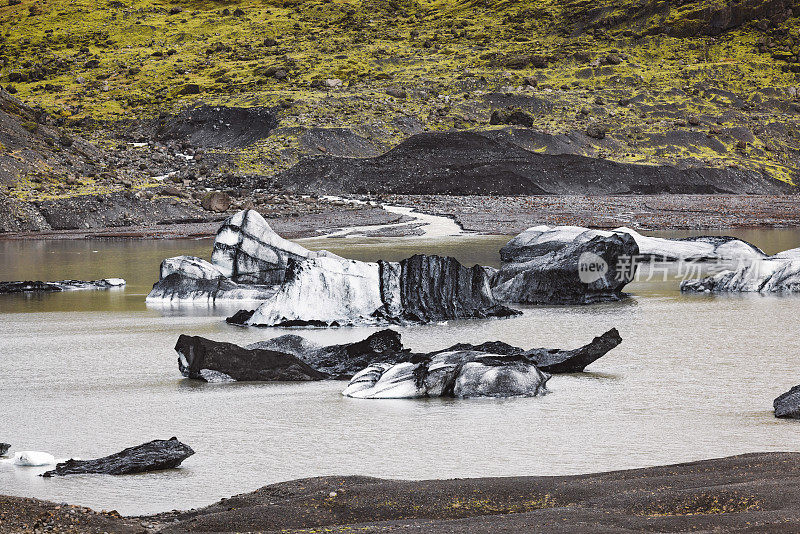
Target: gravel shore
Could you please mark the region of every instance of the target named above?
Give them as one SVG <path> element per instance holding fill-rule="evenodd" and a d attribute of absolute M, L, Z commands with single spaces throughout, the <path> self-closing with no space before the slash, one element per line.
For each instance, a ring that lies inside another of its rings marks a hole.
<path fill-rule="evenodd" d="M 430 196 L 398 195 L 385 197 L 385 202 L 413 207 L 422 212 L 453 217 L 467 231 L 492 234 L 513 235 L 538 224 L 559 225 L 574 225 L 598 228 L 613 228 L 624 226 L 644 230 L 687 230 L 767 227 L 800 227 L 800 195 L 649 195 L 597 196 L 569 195 L 563 196 Z"/>
<path fill-rule="evenodd" d="M 657 532 L 797 532 L 800 528 L 800 453 L 758 453 L 668 466 L 582 475 L 550 477 L 519 477 L 415 481 L 386 480 L 359 476 L 309 478 L 266 486 L 251 493 L 234 496 L 206 508 L 141 517 L 121 517 L 114 512 L 94 512 L 89 509 L 15 497 L 0 497 L 0 530 L 4 532 L 111 532 L 115 533 L 264 532 L 355 532 L 451 533 L 548 532 L 558 533 Z"/>
<path fill-rule="evenodd" d="M 800 195 L 671 195 L 621 196 L 441 196 L 387 195 L 368 199 L 381 203 L 411 207 L 420 212 L 453 218 L 465 231 L 487 234 L 514 235 L 534 225 L 576 225 L 597 228 L 611 228 L 626 226 L 641 230 L 696 230 L 711 229 L 800 227 Z M 388 212 L 378 207 L 340 203 L 320 202 L 307 212 L 272 214 L 267 208 L 257 207 L 277 232 L 287 238 L 313 237 L 344 228 L 409 222 L 410 218 Z M 214 236 L 221 220 L 232 211 L 205 222 L 193 222 L 103 227 L 85 229 L 0 233 L 0 239 L 163 238 L 194 238 Z M 411 224 L 403 227 L 372 231 L 370 236 L 397 237 L 420 235 L 419 224 Z"/>
<path fill-rule="evenodd" d="M 282 236 L 291 239 L 320 236 L 332 231 L 355 226 L 392 224 L 412 220 L 406 216 L 390 213 L 378 207 L 366 206 L 358 206 L 357 210 L 350 207 L 328 208 L 313 212 L 279 216 L 265 217 L 274 230 Z M 70 230 L 49 230 L 37 232 L 24 232 L 0 233 L 0 240 L 59 239 L 89 239 L 122 238 L 155 239 L 202 238 L 215 236 L 225 215 L 218 220 L 199 222 L 105 227 Z M 408 228 L 407 232 L 413 232 L 413 228 Z"/>

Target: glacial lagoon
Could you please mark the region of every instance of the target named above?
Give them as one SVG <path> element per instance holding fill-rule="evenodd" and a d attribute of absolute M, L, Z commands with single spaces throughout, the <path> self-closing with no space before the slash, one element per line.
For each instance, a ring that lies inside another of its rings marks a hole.
<path fill-rule="evenodd" d="M 578 347 L 610 328 L 618 327 L 624 342 L 579 375 L 557 375 L 547 385 L 552 392 L 544 397 L 501 399 L 358 400 L 340 396 L 345 382 L 204 384 L 182 379 L 173 347 L 179 334 L 186 333 L 244 345 L 286 333 L 285 329 L 245 329 L 225 324 L 224 318 L 239 307 L 145 306 L 144 298 L 157 278 L 161 259 L 182 254 L 209 256 L 211 240 L 160 240 L 58 241 L 0 241 L 0 280 L 123 277 L 129 284 L 122 290 L 0 296 L 0 440 L 12 443 L 12 450 L 42 450 L 61 458 L 102 456 L 151 439 L 176 436 L 197 452 L 174 471 L 119 477 L 87 476 L 46 479 L 36 476 L 46 468 L 20 468 L 0 461 L 1 492 L 139 514 L 196 507 L 273 482 L 326 474 L 360 474 L 411 479 L 503 475 L 554 475 L 649 466 L 757 451 L 799 451 L 797 422 L 774 419 L 771 400 L 797 383 L 800 376 L 800 296 L 681 294 L 675 279 L 640 280 L 626 288 L 634 296 L 627 301 L 586 306 L 513 306 L 525 311 L 521 317 L 398 328 L 407 347 L 424 352 L 462 342 L 478 343 L 498 339 L 521 347 Z M 498 250 L 510 237 L 442 235 L 422 238 L 325 238 L 300 241 L 307 248 L 326 248 L 343 256 L 363 260 L 398 260 L 417 252 L 453 255 L 466 264 L 498 265 Z M 800 246 L 800 230 L 717 231 L 745 239 L 771 253 Z M 293 329 L 320 344 L 360 341 L 377 328 Z M 660 232 L 665 238 L 691 235 Z"/>

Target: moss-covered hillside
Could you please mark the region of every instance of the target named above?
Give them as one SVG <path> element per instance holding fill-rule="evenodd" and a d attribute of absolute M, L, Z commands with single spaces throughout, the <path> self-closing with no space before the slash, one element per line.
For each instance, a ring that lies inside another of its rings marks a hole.
<path fill-rule="evenodd" d="M 515 0 L 270 0 L 260 1 L 56 0 L 0 0 L 0 83 L 26 103 L 42 107 L 66 127 L 86 126 L 84 118 L 101 119 L 100 137 L 117 135 L 122 127 L 112 121 L 170 114 L 200 102 L 230 106 L 265 106 L 277 109 L 280 128 L 251 146 L 217 150 L 227 155 L 226 172 L 267 175 L 293 164 L 301 154 L 326 152 L 329 148 L 303 137 L 311 128 L 346 128 L 365 141 L 365 153 L 382 151 L 413 132 L 428 130 L 503 128 L 509 125 L 529 127 L 574 145 L 575 152 L 622 161 L 686 165 L 735 166 L 764 172 L 787 182 L 796 177 L 800 142 L 800 2 L 789 0 Z M 546 141 L 534 149 L 552 150 Z"/>

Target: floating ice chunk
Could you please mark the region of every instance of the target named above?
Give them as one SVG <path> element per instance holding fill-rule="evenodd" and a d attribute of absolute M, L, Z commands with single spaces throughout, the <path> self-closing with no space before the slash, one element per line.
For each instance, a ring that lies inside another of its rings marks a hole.
<path fill-rule="evenodd" d="M 768 259 L 755 261 L 733 270 L 728 270 L 705 278 L 693 280 L 686 280 L 681 283 L 681 291 L 692 292 L 747 292 L 770 293 L 787 293 L 800 292 L 800 261 L 783 259 Z"/>
<path fill-rule="evenodd" d="M 757 247 L 740 239 L 726 236 L 701 236 L 678 239 L 671 239 L 645 236 L 630 228 L 620 227 L 610 231 L 606 231 L 574 226 L 551 226 L 542 225 L 529 228 L 514 238 L 501 249 L 501 256 L 504 262 L 519 262 L 535 258 L 560 249 L 572 243 L 582 243 L 599 236 L 606 237 L 616 234 L 630 234 L 639 248 L 639 258 L 654 258 L 666 261 L 706 261 L 752 259 L 766 258 L 766 254 Z"/>
<path fill-rule="evenodd" d="M 236 381 L 230 376 L 222 372 L 209 369 L 201 369 L 199 373 L 203 380 L 210 383 L 223 383 L 232 382 Z M 182 354 L 180 357 L 185 361 L 185 358 Z"/>
<path fill-rule="evenodd" d="M 36 451 L 19 451 L 15 453 L 14 460 L 15 465 L 22 466 L 39 466 L 52 465 L 56 463 L 54 456 L 48 453 Z"/>
<path fill-rule="evenodd" d="M 277 294 L 258 308 L 248 322 L 252 325 L 315 324 L 336 324 L 343 325 L 374 322 L 373 314 L 383 306 L 380 288 L 379 265 L 375 263 L 321 257 L 293 263 L 286 281 Z"/>

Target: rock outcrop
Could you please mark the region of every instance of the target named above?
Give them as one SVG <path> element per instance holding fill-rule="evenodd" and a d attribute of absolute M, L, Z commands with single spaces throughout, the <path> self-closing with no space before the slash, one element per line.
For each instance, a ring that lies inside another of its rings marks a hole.
<path fill-rule="evenodd" d="M 126 283 L 125 279 L 115 278 L 91 281 L 65 280 L 52 282 L 34 281 L 18 281 L 0 282 L 0 294 L 22 293 L 35 292 L 53 292 L 77 290 L 101 290 L 124 287 Z"/>
<path fill-rule="evenodd" d="M 465 318 L 508 317 L 520 313 L 498 303 L 493 296 L 486 271 L 477 266 L 468 269 L 453 258 L 417 255 L 400 262 L 382 262 L 375 263 L 324 257 L 290 262 L 285 281 L 276 294 L 256 310 L 244 323 L 253 326 L 342 325 L 396 323 L 420 323 Z"/>
<path fill-rule="evenodd" d="M 55 468 L 42 474 L 43 477 L 63 476 L 77 474 L 100 474 L 121 475 L 176 468 L 187 458 L 195 453 L 193 449 L 173 437 L 168 440 L 154 440 L 138 446 L 127 448 L 120 452 L 102 458 L 91 460 L 70 460 L 57 464 Z"/>
<path fill-rule="evenodd" d="M 408 350 L 404 349 L 398 332 L 390 329 L 385 329 L 371 335 L 362 341 L 353 343 L 325 346 L 318 345 L 300 336 L 290 334 L 249 345 L 245 348 L 252 350 L 268 350 L 294 355 L 318 371 L 333 379 L 348 379 L 375 361 L 394 362 L 408 357 Z"/>
<path fill-rule="evenodd" d="M 387 398 L 455 397 L 495 397 L 534 396 L 546 393 L 546 382 L 551 377 L 521 356 L 505 356 L 473 351 L 441 352 L 420 362 L 410 361 L 392 365 L 381 363 L 370 366 L 355 375 L 342 394 L 349 397 L 374 399 Z"/>
<path fill-rule="evenodd" d="M 8 452 L 11 446 L 10 444 L 6 443 L 0 443 L 0 457 L 5 456 Z"/>
<path fill-rule="evenodd" d="M 532 255 L 523 248 L 512 250 L 506 249 L 504 256 L 507 261 L 491 278 L 493 296 L 500 301 L 533 304 L 583 304 L 619 300 L 624 297 L 622 290 L 635 277 L 635 265 L 631 260 L 637 256 L 639 250 L 634 238 L 627 234 L 597 235 L 584 237 L 580 235 L 562 247 L 554 248 L 542 255 Z"/>
<path fill-rule="evenodd" d="M 529 260 L 561 249 L 576 242 L 585 242 L 597 236 L 609 237 L 615 234 L 630 234 L 634 239 L 639 249 L 638 256 L 639 260 L 686 261 L 751 260 L 765 258 L 766 254 L 757 247 L 740 239 L 727 236 L 702 236 L 677 239 L 670 239 L 644 236 L 632 229 L 623 227 L 610 231 L 595 230 L 576 226 L 551 226 L 541 225 L 528 229 L 517 236 L 501 249 L 501 259 L 505 262 L 517 262 Z"/>
<path fill-rule="evenodd" d="M 757 260 L 750 263 L 746 263 L 734 269 L 725 271 L 700 279 L 682 281 L 680 287 L 681 291 L 690 292 L 747 292 L 770 293 L 792 293 L 800 291 L 800 260 L 776 258 L 772 259 Z"/>
<path fill-rule="evenodd" d="M 782 394 L 775 399 L 773 403 L 775 417 L 780 418 L 785 418 L 800 419 L 800 385 L 798 385 L 793 387 L 788 391 Z"/>
<path fill-rule="evenodd" d="M 181 335 L 174 348 L 179 355 L 178 363 L 180 371 L 185 377 L 210 382 L 243 381 L 299 381 L 320 380 L 328 376 L 324 373 L 316 370 L 297 357 L 288 353 L 254 347 L 244 348 L 231 343 L 219 342 L 196 336 Z"/>

